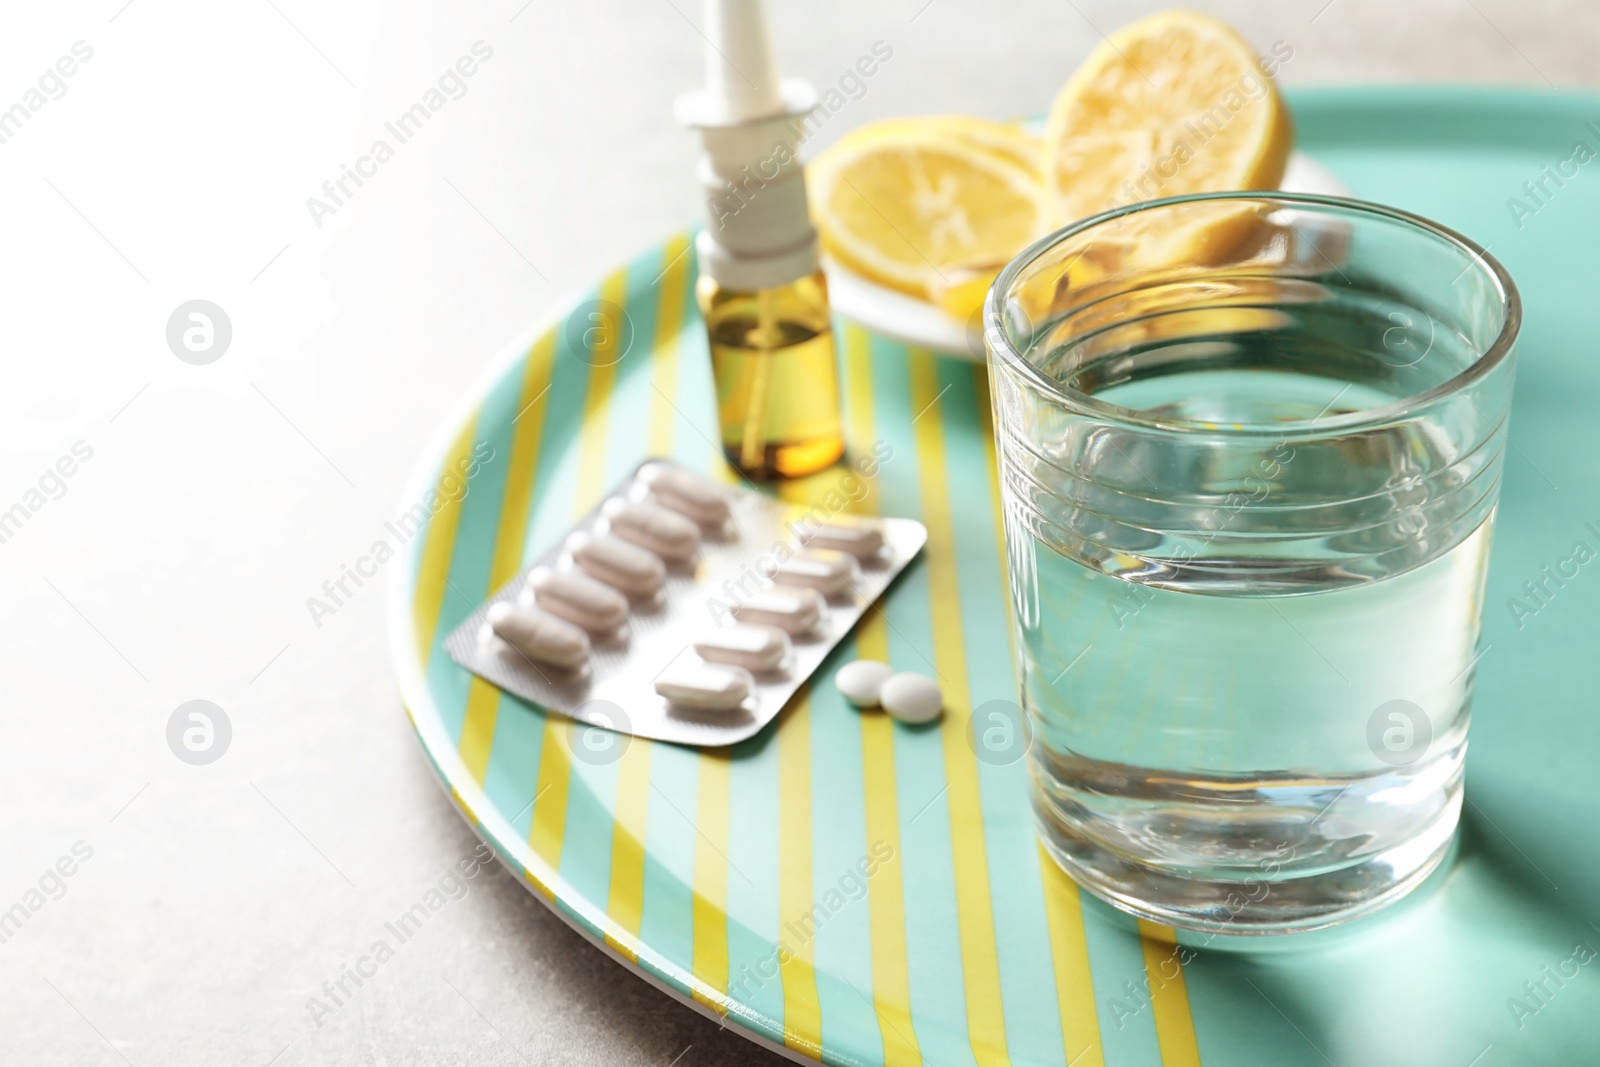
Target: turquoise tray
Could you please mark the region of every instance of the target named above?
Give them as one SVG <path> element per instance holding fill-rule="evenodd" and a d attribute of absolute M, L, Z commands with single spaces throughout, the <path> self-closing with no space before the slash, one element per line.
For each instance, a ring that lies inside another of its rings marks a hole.
<path fill-rule="evenodd" d="M 767 1047 L 836 1064 L 1322 1065 L 1473 1067 L 1600 1064 L 1600 713 L 1600 561 L 1600 418 L 1600 162 L 1575 162 L 1576 143 L 1600 150 L 1600 96 L 1498 90 L 1391 89 L 1294 93 L 1300 145 L 1365 197 L 1422 213 L 1484 242 L 1520 283 L 1526 314 L 1508 460 L 1488 590 L 1464 822 L 1452 860 L 1411 898 L 1377 917 L 1313 935 L 1223 944 L 1137 922 L 1082 893 L 1040 857 L 1028 816 L 1023 767 L 979 763 L 963 736 L 971 707 L 1013 693 L 984 369 L 897 345 L 840 322 L 851 454 L 890 453 L 857 510 L 919 517 L 931 534 L 927 550 L 834 660 L 865 654 L 944 676 L 949 712 L 939 728 L 909 729 L 846 707 L 825 667 L 768 731 L 726 753 L 633 741 L 598 754 L 562 722 L 463 673 L 440 648 L 442 636 L 647 453 L 718 471 L 708 356 L 692 296 L 694 265 L 686 234 L 673 237 L 584 294 L 625 307 L 630 329 L 600 337 L 564 316 L 514 345 L 448 420 L 420 462 L 406 500 L 431 516 L 390 578 L 390 637 L 404 701 L 425 751 L 464 816 L 565 920 L 649 980 Z M 798 502 L 837 488 L 837 471 L 785 489 Z"/>

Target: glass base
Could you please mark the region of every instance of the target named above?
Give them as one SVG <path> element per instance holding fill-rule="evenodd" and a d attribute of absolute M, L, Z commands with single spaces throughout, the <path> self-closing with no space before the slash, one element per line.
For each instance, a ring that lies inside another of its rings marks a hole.
<path fill-rule="evenodd" d="M 1394 903 L 1427 879 L 1449 852 L 1459 819 L 1459 802 L 1421 834 L 1393 848 L 1366 857 L 1354 865 L 1291 878 L 1240 880 L 1199 878 L 1140 863 L 1086 839 L 1064 824 L 1037 823 L 1045 850 L 1077 884 L 1118 909 L 1141 918 L 1182 929 L 1218 935 L 1245 936 L 1312 931 L 1350 921 Z"/>

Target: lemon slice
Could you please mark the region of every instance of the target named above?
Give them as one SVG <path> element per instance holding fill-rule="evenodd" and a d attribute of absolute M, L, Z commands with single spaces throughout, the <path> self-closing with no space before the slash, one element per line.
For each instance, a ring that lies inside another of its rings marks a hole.
<path fill-rule="evenodd" d="M 1062 89 L 1052 107 L 1039 168 L 1060 224 L 1128 203 L 1191 193 L 1275 188 L 1282 179 L 1293 137 L 1289 114 L 1253 48 L 1228 25 L 1207 15 L 1170 10 L 1130 24 L 1112 33 L 1089 57 Z"/>
<path fill-rule="evenodd" d="M 964 141 L 974 149 L 1000 156 L 1030 171 L 1037 169 L 1043 142 L 1041 137 L 1027 131 L 1019 124 L 957 114 L 941 114 L 880 120 L 858 129 L 851 136 L 880 136 L 886 134 L 927 133 L 936 136 L 941 135 Z"/>
<path fill-rule="evenodd" d="M 941 269 L 942 278 L 930 285 L 929 299 L 951 317 L 972 324 L 982 307 L 988 291 L 1005 263 L 987 263 L 958 265 Z"/>
<path fill-rule="evenodd" d="M 922 297 L 951 283 L 943 270 L 965 264 L 1003 263 L 1045 230 L 1047 202 L 1033 170 L 1007 155 L 975 143 L 970 133 L 955 133 L 948 124 L 899 120 L 858 129 L 816 158 L 806 169 L 812 212 L 827 251 L 849 268 L 879 283 Z"/>
<path fill-rule="evenodd" d="M 957 114 L 942 114 L 889 121 L 881 125 L 891 125 L 914 129 L 942 131 L 967 142 L 974 147 L 1005 158 L 1031 171 L 1037 168 L 1042 145 L 1041 137 L 1024 130 L 1019 124 Z"/>

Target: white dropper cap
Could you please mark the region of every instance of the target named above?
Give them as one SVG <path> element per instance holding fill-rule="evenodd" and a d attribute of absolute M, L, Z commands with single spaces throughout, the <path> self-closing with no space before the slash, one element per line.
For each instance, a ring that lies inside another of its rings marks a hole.
<path fill-rule="evenodd" d="M 707 76 L 706 94 L 720 103 L 726 120 L 736 122 L 767 117 L 782 110 L 781 90 L 760 0 L 710 0 L 705 5 L 707 31 L 705 52 Z"/>
<path fill-rule="evenodd" d="M 746 291 L 780 287 L 817 270 L 819 261 L 816 231 L 810 222 L 798 147 L 805 134 L 804 121 L 816 104 L 816 91 L 803 79 L 778 78 L 760 0 L 704 0 L 707 72 L 706 87 L 680 95 L 674 109 L 680 122 L 700 130 L 704 152 L 697 172 L 706 199 L 707 223 L 696 240 L 701 270 L 727 288 Z"/>

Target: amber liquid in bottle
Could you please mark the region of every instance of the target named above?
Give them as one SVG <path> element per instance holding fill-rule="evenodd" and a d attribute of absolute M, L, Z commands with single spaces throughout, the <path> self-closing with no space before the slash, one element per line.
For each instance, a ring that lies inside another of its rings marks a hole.
<path fill-rule="evenodd" d="M 702 275 L 696 294 L 708 329 L 722 448 L 728 461 L 750 478 L 759 480 L 805 476 L 833 464 L 845 450 L 841 421 L 837 362 L 825 278 L 820 271 L 780 287 L 756 291 L 733 291 Z"/>

